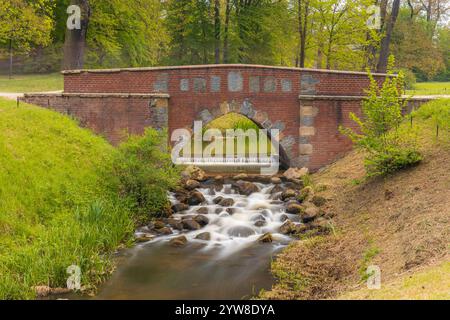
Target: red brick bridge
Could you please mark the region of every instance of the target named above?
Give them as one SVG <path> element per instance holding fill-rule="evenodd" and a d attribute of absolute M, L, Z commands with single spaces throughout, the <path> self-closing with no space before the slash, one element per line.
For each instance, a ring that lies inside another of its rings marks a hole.
<path fill-rule="evenodd" d="M 350 126 L 355 125 L 349 118 L 349 112 L 360 113 L 360 104 L 369 82 L 367 74 L 362 72 L 339 71 L 251 65 L 201 65 L 191 66 L 64 71 L 64 92 L 60 94 L 25 94 L 24 101 L 72 115 L 80 120 L 81 124 L 105 136 L 113 143 L 119 142 L 126 132 L 141 134 L 147 126 L 159 128 L 168 127 L 169 133 L 178 128 L 192 128 L 194 120 L 202 120 L 204 124 L 229 112 L 235 112 L 246 116 L 263 128 L 280 130 L 279 142 L 285 159 L 285 165 L 296 166 L 305 166 L 315 170 L 334 161 L 351 148 L 351 142 L 338 132 L 339 125 Z M 376 81 L 382 81 L 386 75 L 374 74 Z"/>

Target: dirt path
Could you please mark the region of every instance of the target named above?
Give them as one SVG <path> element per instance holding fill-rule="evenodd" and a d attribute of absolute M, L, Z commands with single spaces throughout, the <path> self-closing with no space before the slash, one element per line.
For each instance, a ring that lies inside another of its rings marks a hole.
<path fill-rule="evenodd" d="M 0 97 L 12 100 L 16 100 L 19 97 L 23 97 L 24 93 L 20 93 L 4 92 L 0 92 Z M 63 91 L 61 90 L 59 91 L 53 91 L 43 92 L 39 92 L 37 93 L 44 94 L 49 94 L 62 93 Z"/>

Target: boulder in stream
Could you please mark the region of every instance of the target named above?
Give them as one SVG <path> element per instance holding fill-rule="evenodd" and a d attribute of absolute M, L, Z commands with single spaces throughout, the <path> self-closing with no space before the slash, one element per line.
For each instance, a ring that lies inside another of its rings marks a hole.
<path fill-rule="evenodd" d="M 186 245 L 188 240 L 187 239 L 184 235 L 182 235 L 171 239 L 169 242 L 170 245 L 176 247 L 181 247 Z"/>
<path fill-rule="evenodd" d="M 187 204 L 183 203 L 178 203 L 171 206 L 172 210 L 174 213 L 184 211 L 190 208 L 189 207 Z"/>
<path fill-rule="evenodd" d="M 272 234 L 270 233 L 266 233 L 262 235 L 258 240 L 259 242 L 264 243 L 271 243 L 273 240 Z"/>
<path fill-rule="evenodd" d="M 309 204 L 301 215 L 302 220 L 305 224 L 306 223 L 310 222 L 316 219 L 319 215 L 320 211 L 317 207 L 312 204 Z"/>
<path fill-rule="evenodd" d="M 324 205 L 327 201 L 323 196 L 315 195 L 314 195 L 311 200 L 312 203 L 318 207 L 320 207 Z"/>
<path fill-rule="evenodd" d="M 270 194 L 276 194 L 282 192 L 283 192 L 284 188 L 283 190 L 283 187 L 277 184 L 270 190 Z"/>
<path fill-rule="evenodd" d="M 207 207 L 202 207 L 198 209 L 195 211 L 199 214 L 208 214 L 208 212 L 209 212 Z"/>
<path fill-rule="evenodd" d="M 209 241 L 211 238 L 211 234 L 208 232 L 203 232 L 199 234 L 194 238 L 200 240 Z"/>
<path fill-rule="evenodd" d="M 290 220 L 286 220 L 283 224 L 279 229 L 279 232 L 283 234 L 290 234 L 294 232 L 295 232 L 295 224 L 291 221 Z"/>
<path fill-rule="evenodd" d="M 209 221 L 208 217 L 207 217 L 203 215 L 198 215 L 194 217 L 194 221 L 201 225 L 202 226 L 208 225 Z"/>
<path fill-rule="evenodd" d="M 185 168 L 181 174 L 184 179 L 190 179 L 199 181 L 203 181 L 206 179 L 206 175 L 204 171 L 201 169 L 195 166 L 190 165 Z"/>
<path fill-rule="evenodd" d="M 233 179 L 236 180 L 240 180 L 247 179 L 248 177 L 248 175 L 244 173 L 240 173 L 240 174 L 234 176 Z"/>
<path fill-rule="evenodd" d="M 302 189 L 297 197 L 297 199 L 299 202 L 303 202 L 307 200 L 312 196 L 314 192 L 312 187 L 311 186 L 307 186 Z"/>
<path fill-rule="evenodd" d="M 234 202 L 235 201 L 231 198 L 224 198 L 218 203 L 220 206 L 227 207 L 233 206 Z"/>
<path fill-rule="evenodd" d="M 202 193 L 198 191 L 191 191 L 188 196 L 187 201 L 189 205 L 198 205 L 204 203 L 206 200 Z"/>
<path fill-rule="evenodd" d="M 259 189 L 254 183 L 246 181 L 240 180 L 233 184 L 233 186 L 239 193 L 239 194 L 248 196 L 253 193 L 256 192 L 260 191 Z"/>
<path fill-rule="evenodd" d="M 201 229 L 201 225 L 199 223 L 192 219 L 184 219 L 186 220 L 182 220 L 183 227 L 188 230 L 197 230 Z"/>
<path fill-rule="evenodd" d="M 185 188 L 189 190 L 193 190 L 199 187 L 200 187 L 200 183 L 196 180 L 195 180 L 190 179 L 185 182 Z"/>
<path fill-rule="evenodd" d="M 282 181 L 281 180 L 279 177 L 271 177 L 270 182 L 275 185 L 281 184 Z"/>
<path fill-rule="evenodd" d="M 233 215 L 236 211 L 236 209 L 234 208 L 226 208 L 226 212 L 230 215 Z"/>
<path fill-rule="evenodd" d="M 156 231 L 160 234 L 165 235 L 169 235 L 173 233 L 171 229 L 168 227 L 165 227 L 161 228 L 157 230 Z"/>
<path fill-rule="evenodd" d="M 298 193 L 293 189 L 287 189 L 281 193 L 281 200 L 286 201 L 290 200 L 292 198 L 296 198 L 296 197 Z"/>
<path fill-rule="evenodd" d="M 217 204 L 221 202 L 224 198 L 225 197 L 219 196 L 213 199 L 213 203 Z"/>
<path fill-rule="evenodd" d="M 165 223 L 163 221 L 157 220 L 153 222 L 153 228 L 157 230 L 165 227 Z"/>
<path fill-rule="evenodd" d="M 308 168 L 296 168 L 292 167 L 294 168 L 290 168 L 283 173 L 283 176 L 287 179 L 291 180 L 292 179 L 300 179 L 304 176 L 308 174 L 309 172 Z"/>
<path fill-rule="evenodd" d="M 287 206 L 286 211 L 287 213 L 294 214 L 300 214 L 304 212 L 305 210 L 302 206 L 297 203 L 291 203 Z"/>
<path fill-rule="evenodd" d="M 167 223 L 174 229 L 179 230 L 183 230 L 183 225 L 180 220 L 171 218 L 169 218 Z"/>
<path fill-rule="evenodd" d="M 135 237 L 135 241 L 139 243 L 146 242 L 153 240 L 155 237 L 155 235 L 149 233 L 146 233 L 139 235 Z"/>

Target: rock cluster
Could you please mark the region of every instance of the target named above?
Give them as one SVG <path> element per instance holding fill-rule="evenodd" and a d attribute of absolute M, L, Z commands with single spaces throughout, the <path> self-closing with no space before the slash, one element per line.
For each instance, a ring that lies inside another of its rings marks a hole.
<path fill-rule="evenodd" d="M 247 196 L 260 191 L 256 182 L 272 183 L 273 187 L 270 191 L 272 203 L 284 204 L 287 214 L 281 217 L 282 224 L 279 228 L 279 233 L 287 235 L 318 234 L 329 232 L 330 228 L 330 220 L 334 215 L 325 211 L 327 199 L 319 194 L 315 194 L 314 189 L 309 186 L 304 187 L 302 178 L 309 173 L 307 168 L 300 169 L 294 168 L 289 169 L 280 177 L 260 177 L 241 174 L 228 178 L 221 176 L 217 176 L 212 179 L 207 177 L 203 171 L 197 167 L 189 166 L 183 172 L 182 186 L 173 192 L 178 202 L 171 207 L 171 213 L 182 213 L 188 210 L 190 206 L 202 206 L 192 214 L 179 215 L 156 219 L 146 226 L 143 232 L 139 233 L 136 237 L 136 242 L 147 242 L 161 235 L 168 235 L 179 232 L 200 230 L 210 222 L 208 216 L 208 208 L 200 205 L 206 204 L 206 199 L 196 188 L 208 189 L 209 195 L 215 196 L 216 192 L 223 189 L 224 184 L 232 186 L 223 193 L 228 194 L 236 193 Z M 233 215 L 236 209 L 231 207 L 236 203 L 232 197 L 218 196 L 212 199 L 216 205 L 221 206 L 216 209 L 216 213 Z M 247 227 L 237 227 L 229 232 L 238 236 L 248 236 L 254 234 L 254 230 Z M 172 238 L 169 243 L 176 247 L 181 247 L 187 244 L 188 240 L 183 234 Z M 263 213 L 253 218 L 254 226 L 262 228 L 268 224 Z M 262 243 L 270 243 L 274 240 L 272 234 L 266 233 L 259 237 L 258 241 Z M 209 241 L 212 235 L 208 232 L 201 232 L 195 238 L 199 240 Z M 297 219 L 289 219 L 289 215 L 295 215 Z"/>

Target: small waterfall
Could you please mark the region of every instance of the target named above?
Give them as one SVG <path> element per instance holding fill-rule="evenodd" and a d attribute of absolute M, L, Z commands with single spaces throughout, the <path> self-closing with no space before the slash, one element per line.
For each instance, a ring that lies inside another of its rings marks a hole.
<path fill-rule="evenodd" d="M 189 231 L 172 229 L 173 234 L 158 237 L 147 243 L 166 243 L 182 234 L 187 238 L 189 244 L 198 244 L 201 250 L 214 250 L 219 257 L 224 257 L 254 245 L 265 245 L 274 250 L 289 243 L 291 239 L 289 236 L 279 233 L 280 226 L 288 219 L 294 222 L 299 221 L 299 216 L 286 213 L 285 204 L 278 199 L 280 193 L 271 192 L 275 185 L 271 184 L 255 183 L 259 190 L 247 196 L 239 194 L 231 183 L 209 187 L 200 187 L 195 190 L 203 194 L 206 201 L 200 205 L 191 206 L 186 210 L 175 214 L 170 218 L 180 220 L 191 219 L 200 215 L 206 217 L 208 222 L 205 226 L 198 230 Z M 259 239 L 266 233 L 271 233 L 272 240 L 270 244 L 260 244 Z M 173 192 L 168 195 L 173 206 L 179 203 Z M 217 203 L 220 197 L 228 200 L 231 205 L 224 206 Z"/>

